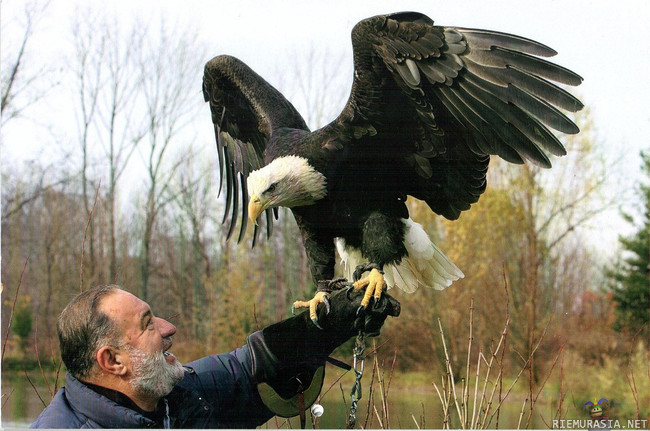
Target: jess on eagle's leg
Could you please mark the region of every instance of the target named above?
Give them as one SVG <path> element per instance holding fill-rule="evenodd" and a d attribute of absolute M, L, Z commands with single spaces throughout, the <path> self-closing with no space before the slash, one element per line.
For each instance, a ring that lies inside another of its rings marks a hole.
<path fill-rule="evenodd" d="M 405 229 L 403 223 L 399 220 L 379 212 L 372 212 L 362 222 L 361 237 L 352 237 L 351 246 L 342 248 L 355 254 L 360 259 L 353 259 L 354 273 L 348 272 L 345 278 L 355 280 L 351 287 L 358 291 L 365 288 L 365 292 L 359 308 L 364 309 L 369 305 L 371 298 L 375 298 L 375 305 L 379 305 L 380 298 L 387 285 L 383 275 L 384 264 L 390 262 L 397 262 L 408 253 L 403 243 Z M 339 288 L 345 284 L 346 279 L 338 279 L 330 282 L 334 277 L 334 243 L 318 235 L 319 230 L 312 229 L 309 223 L 305 222 L 300 211 L 294 213 L 297 222 L 303 233 L 303 241 L 310 260 L 313 278 L 318 281 L 318 288 L 314 297 L 308 301 L 295 301 L 292 306 L 292 311 L 298 308 L 309 308 L 312 321 L 318 326 L 316 311 L 318 304 L 323 303 L 328 307 L 328 297 L 334 289 Z M 347 257 L 340 248 L 339 253 L 347 264 Z M 366 271 L 370 271 L 367 277 L 360 278 Z"/>

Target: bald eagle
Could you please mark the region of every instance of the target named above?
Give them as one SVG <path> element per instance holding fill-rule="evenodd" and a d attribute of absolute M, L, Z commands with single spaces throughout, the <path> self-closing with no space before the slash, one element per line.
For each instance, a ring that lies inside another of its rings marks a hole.
<path fill-rule="evenodd" d="M 433 212 L 453 221 L 477 201 L 486 188 L 486 175 L 491 154 L 517 164 L 529 161 L 544 168 L 552 166 L 547 153 L 560 156 L 567 152 L 551 129 L 574 135 L 580 129 L 559 110 L 577 112 L 583 103 L 556 84 L 578 86 L 583 79 L 571 71 L 540 58 L 557 54 L 550 47 L 522 37 L 488 30 L 436 26 L 429 17 L 411 11 L 363 19 L 352 30 L 354 76 L 351 94 L 341 114 L 328 125 L 311 132 L 300 114 L 284 96 L 242 62 L 230 56 L 219 56 L 206 63 L 203 84 L 204 99 L 209 102 L 217 140 L 220 168 L 226 181 L 226 216 L 231 213 L 228 237 L 232 234 L 239 210 L 239 191 L 248 204 L 241 207 L 240 241 L 245 231 L 247 217 L 254 221 L 264 212 L 270 230 L 273 210 L 281 206 L 291 209 L 301 233 L 314 281 L 333 279 L 336 248 L 350 271 L 363 261 L 373 266 L 368 276 L 354 286 L 366 288 L 365 306 L 371 296 L 378 297 L 383 289 L 396 286 L 410 293 L 421 286 L 443 289 L 464 275 L 429 238 L 421 226 L 410 219 L 405 201 L 408 195 L 425 202 Z"/>

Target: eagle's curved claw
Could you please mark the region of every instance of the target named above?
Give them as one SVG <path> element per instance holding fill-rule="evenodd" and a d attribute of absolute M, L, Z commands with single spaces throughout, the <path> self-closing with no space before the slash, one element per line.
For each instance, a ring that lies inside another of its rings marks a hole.
<path fill-rule="evenodd" d="M 322 302 L 325 306 L 327 315 L 330 311 L 330 304 L 328 299 L 329 293 L 322 291 L 320 291 L 315 294 L 315 297 L 308 301 L 295 301 L 292 306 L 292 313 L 295 313 L 296 308 L 309 308 L 309 314 L 312 321 L 319 329 L 323 329 L 318 323 L 317 306 Z"/>
<path fill-rule="evenodd" d="M 319 325 L 318 320 L 317 318 L 312 318 L 311 320 L 313 323 L 317 328 L 322 330 L 323 328 Z"/>
<path fill-rule="evenodd" d="M 330 302 L 328 298 L 328 294 L 326 294 L 322 296 L 322 302 L 324 303 L 326 310 L 326 314 L 329 314 L 330 312 L 331 307 L 330 306 Z"/>
<path fill-rule="evenodd" d="M 377 268 L 373 268 L 367 277 L 353 283 L 353 286 L 355 290 L 366 288 L 364 296 L 361 302 L 361 307 L 365 308 L 369 305 L 370 298 L 374 296 L 376 304 L 378 303 L 382 293 L 386 286 L 386 283 L 382 274 Z"/>

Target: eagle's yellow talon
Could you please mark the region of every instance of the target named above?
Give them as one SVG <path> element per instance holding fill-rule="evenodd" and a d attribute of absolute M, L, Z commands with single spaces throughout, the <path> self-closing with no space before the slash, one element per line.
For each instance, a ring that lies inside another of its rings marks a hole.
<path fill-rule="evenodd" d="M 326 309 L 328 313 L 330 308 L 328 299 L 329 293 L 320 291 L 316 293 L 312 299 L 308 301 L 295 301 L 292 307 L 292 313 L 298 308 L 309 308 L 309 314 L 310 318 L 315 325 L 320 328 L 320 325 L 318 324 L 317 309 L 318 304 L 322 303 L 325 304 Z"/>
<path fill-rule="evenodd" d="M 359 290 L 365 287 L 366 289 L 364 296 L 361 302 L 361 307 L 366 308 L 369 303 L 371 297 L 374 297 L 378 301 L 381 297 L 381 295 L 386 286 L 386 283 L 382 273 L 374 267 L 370 272 L 369 276 L 354 283 L 353 285 L 355 290 Z"/>

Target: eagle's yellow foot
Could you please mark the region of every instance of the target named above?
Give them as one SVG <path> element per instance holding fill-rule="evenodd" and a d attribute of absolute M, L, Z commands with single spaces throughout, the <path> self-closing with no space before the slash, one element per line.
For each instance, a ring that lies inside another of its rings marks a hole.
<path fill-rule="evenodd" d="M 318 322 L 317 311 L 317 306 L 321 303 L 325 304 L 327 314 L 330 310 L 330 306 L 328 298 L 329 297 L 329 293 L 322 291 L 318 291 L 311 300 L 307 301 L 295 301 L 292 306 L 292 314 L 295 314 L 295 310 L 298 308 L 309 308 L 309 314 L 312 321 L 319 329 L 322 329 Z"/>
<path fill-rule="evenodd" d="M 374 296 L 376 302 L 378 302 L 384 289 L 387 287 L 382 273 L 377 269 L 373 268 L 367 277 L 353 283 L 354 290 L 359 290 L 366 287 L 365 293 L 360 306 L 365 309 L 369 302 L 371 297 Z"/>

